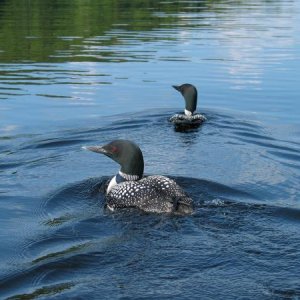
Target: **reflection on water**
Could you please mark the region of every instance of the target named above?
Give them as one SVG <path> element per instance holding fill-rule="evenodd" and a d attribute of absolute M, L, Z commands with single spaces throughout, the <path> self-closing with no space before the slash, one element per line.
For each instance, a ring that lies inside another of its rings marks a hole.
<path fill-rule="evenodd" d="M 241 59 L 240 55 L 231 50 L 242 52 L 250 46 L 252 50 L 257 51 L 263 46 L 267 46 L 274 42 L 273 47 L 291 45 L 293 38 L 292 34 L 293 20 L 289 17 L 297 5 L 292 1 L 268 1 L 236 2 L 234 6 L 226 1 L 180 1 L 176 3 L 161 1 L 146 1 L 145 5 L 141 5 L 140 1 L 104 1 L 85 4 L 79 0 L 76 4 L 65 1 L 56 2 L 48 1 L 28 1 L 20 4 L 18 0 L 1 3 L 1 40 L 6 42 L 1 44 L 1 60 L 9 62 L 16 61 L 33 61 L 38 62 L 53 61 L 112 61 L 116 62 L 129 61 L 147 61 L 155 59 L 162 59 L 171 60 L 175 59 L 191 60 L 191 53 L 183 51 L 190 42 L 196 47 L 192 51 L 202 51 L 203 40 L 207 39 L 211 42 L 207 46 L 216 46 L 224 43 L 226 48 L 229 47 L 229 59 Z M 178 48 L 174 54 L 163 53 L 162 48 L 167 48 L 176 44 Z M 226 59 L 226 53 L 219 53 L 219 60 Z M 276 26 L 269 27 L 275 19 Z M 252 39 L 257 40 L 253 48 Z M 197 56 L 201 59 L 213 58 Z"/>
<path fill-rule="evenodd" d="M 103 298 L 192 299 L 200 295 L 204 299 L 299 299 L 299 194 L 300 169 L 299 136 L 300 2 L 295 0 L 267 1 L 262 0 L 244 1 L 185 1 L 117 0 L 87 1 L 83 0 L 37 1 L 0 0 L 0 296 L 12 299 L 33 299 L 43 297 L 96 299 Z M 164 174 L 175 178 L 192 197 L 196 205 L 195 215 L 185 218 L 128 211 L 110 213 L 103 208 L 102 182 L 117 171 L 118 165 L 107 159 L 89 155 L 80 149 L 83 145 L 104 144 L 119 137 L 137 141 L 144 153 L 146 174 Z M 184 108 L 184 103 L 171 86 L 186 82 L 194 84 L 198 89 L 198 112 L 206 114 L 207 120 L 201 127 L 189 132 L 177 132 L 168 121 L 169 117 Z"/>
<path fill-rule="evenodd" d="M 200 105 L 258 112 L 263 114 L 264 118 L 296 122 L 299 110 L 297 72 L 299 68 L 299 7 L 298 1 L 254 1 L 250 3 L 243 1 L 232 3 L 228 1 L 181 1 L 174 3 L 163 1 L 146 1 L 143 6 L 139 1 L 101 1 L 87 4 L 78 0 L 76 4 L 65 1 L 54 2 L 50 1 L 1 1 L 0 6 L 0 100 L 15 100 L 13 104 L 3 102 L 0 113 L 9 124 L 0 123 L 0 127 L 32 124 L 35 129 L 42 119 L 34 120 L 42 115 L 45 122 L 56 122 L 65 118 L 65 111 L 72 110 L 72 116 L 83 117 L 96 116 L 157 107 L 171 107 L 177 104 L 169 100 L 174 96 L 167 89 L 170 85 L 186 82 L 194 83 L 200 90 Z M 32 113 L 30 118 L 16 112 L 15 107 L 29 115 L 29 108 Z"/>

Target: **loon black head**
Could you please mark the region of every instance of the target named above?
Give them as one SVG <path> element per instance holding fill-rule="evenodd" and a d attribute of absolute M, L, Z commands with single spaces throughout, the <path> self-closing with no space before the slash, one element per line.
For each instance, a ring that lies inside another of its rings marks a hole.
<path fill-rule="evenodd" d="M 174 88 L 182 94 L 185 100 L 185 114 L 187 115 L 191 115 L 195 112 L 197 105 L 197 90 L 194 85 L 188 84 L 187 83 L 179 86 L 173 85 L 173 89 Z"/>
<path fill-rule="evenodd" d="M 138 176 L 138 179 L 141 179 L 143 177 L 144 165 L 143 155 L 139 147 L 134 143 L 130 141 L 126 140 L 114 140 L 108 144 L 101 146 L 89 146 L 84 148 L 97 153 L 101 153 L 109 157 L 121 165 L 121 172 L 127 175 L 131 175 Z"/>

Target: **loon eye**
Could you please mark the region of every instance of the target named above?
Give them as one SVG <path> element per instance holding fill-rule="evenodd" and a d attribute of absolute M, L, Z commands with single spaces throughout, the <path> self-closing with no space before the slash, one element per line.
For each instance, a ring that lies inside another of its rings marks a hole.
<path fill-rule="evenodd" d="M 110 152 L 113 153 L 117 153 L 119 151 L 118 147 L 114 146 L 110 146 Z"/>

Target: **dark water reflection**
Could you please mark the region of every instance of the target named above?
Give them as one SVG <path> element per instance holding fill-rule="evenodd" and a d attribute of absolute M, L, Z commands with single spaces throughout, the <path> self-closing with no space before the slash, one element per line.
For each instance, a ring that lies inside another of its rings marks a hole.
<path fill-rule="evenodd" d="M 178 51 L 172 55 L 168 53 L 163 54 L 159 48 L 172 46 L 177 42 L 191 41 L 200 47 L 206 39 L 210 42 L 206 46 L 215 46 L 219 43 L 237 43 L 245 47 L 250 46 L 252 38 L 259 42 L 255 48 L 251 47 L 255 51 L 260 51 L 261 45 L 267 45 L 268 39 L 277 40 L 275 46 L 285 45 L 292 42 L 292 36 L 289 30 L 292 24 L 288 17 L 296 5 L 293 1 L 240 1 L 233 4 L 228 1 L 178 1 L 174 2 L 158 1 L 90 1 L 77 0 L 71 3 L 67 1 L 25 1 L 21 4 L 17 1 L 2 1 L 1 6 L 1 39 L 6 42 L 1 44 L 1 60 L 8 62 L 17 61 L 52 62 L 65 61 L 148 61 L 161 54 L 159 58 L 169 60 L 179 59 L 190 60 L 188 53 L 184 56 Z M 268 21 L 276 20 L 277 24 L 271 28 Z M 268 10 L 267 21 L 265 14 Z M 272 35 L 276 34 L 276 39 Z"/>
<path fill-rule="evenodd" d="M 97 111 L 97 115 L 113 111 L 118 107 L 116 113 L 138 111 L 146 108 L 174 106 L 174 102 L 167 100 L 175 95 L 168 88 L 171 84 L 191 81 L 199 87 L 202 105 L 260 113 L 263 119 L 273 122 L 298 123 L 299 105 L 298 97 L 299 41 L 299 6 L 297 1 L 240 1 L 232 3 L 228 1 L 180 1 L 172 3 L 164 1 L 95 1 L 91 2 L 45 1 L 2 1 L 0 5 L 0 100 L 16 100 L 12 106 L 6 102 L 2 104 L 10 123 L 9 128 L 32 124 L 34 128 L 43 121 L 35 118 L 42 115 L 45 122 L 65 120 L 66 112 L 72 110 L 72 117 L 89 117 Z M 14 107 L 22 111 L 29 109 L 33 112 L 29 118 L 10 110 Z M 138 101 L 142 93 L 144 101 Z"/>
<path fill-rule="evenodd" d="M 59 298 L 109 299 L 113 298 L 148 299 L 241 299 L 299 299 L 299 269 L 300 179 L 299 82 L 300 8 L 299 1 L 86 1 L 13 1 L 0 1 L 0 297 L 14 299 Z M 117 165 L 103 157 L 82 151 L 82 145 L 102 144 L 117 138 L 132 139 L 140 145 L 144 153 L 146 174 L 165 174 L 176 179 L 195 200 L 196 212 L 188 217 L 148 214 L 129 210 L 112 214 L 103 208 L 102 182 L 117 171 Z M 170 86 L 186 82 L 195 83 L 199 92 L 199 111 L 209 119 L 199 129 L 188 132 L 176 132 L 168 120 L 169 116 L 183 109 L 183 100 Z"/>

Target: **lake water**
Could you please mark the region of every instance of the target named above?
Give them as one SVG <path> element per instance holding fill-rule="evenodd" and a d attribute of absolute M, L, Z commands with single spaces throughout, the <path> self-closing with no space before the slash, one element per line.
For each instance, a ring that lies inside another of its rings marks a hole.
<path fill-rule="evenodd" d="M 33 1 L 1 0 L 0 6 L 0 299 L 264 299 L 300 299 L 300 97 L 300 0 L 267 1 L 124 1 Z M 174 178 L 194 199 L 196 207 L 194 215 L 184 217 L 128 211 L 108 212 L 105 208 L 101 184 L 118 171 L 118 165 L 104 156 L 86 152 L 80 148 L 85 145 L 102 144 L 118 138 L 127 138 L 139 144 L 144 154 L 146 174 L 163 174 Z M 183 110 L 183 98 L 170 85 L 186 83 L 193 83 L 198 89 L 198 110 L 209 119 L 198 130 L 177 133 L 168 121 L 170 115 Z"/>

